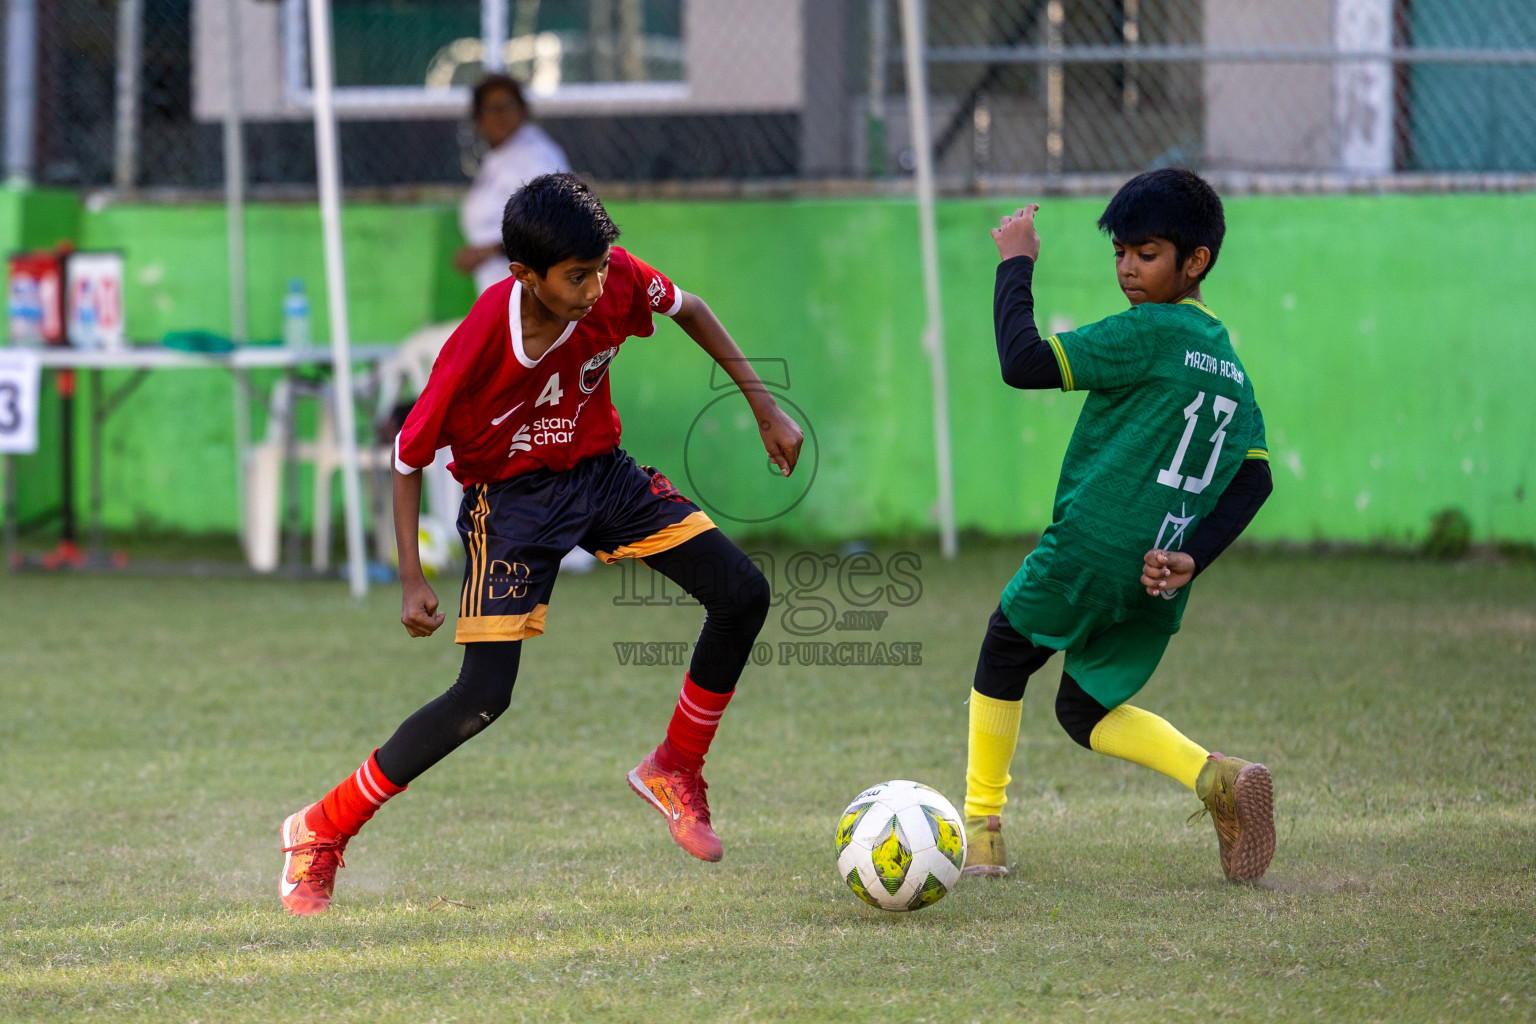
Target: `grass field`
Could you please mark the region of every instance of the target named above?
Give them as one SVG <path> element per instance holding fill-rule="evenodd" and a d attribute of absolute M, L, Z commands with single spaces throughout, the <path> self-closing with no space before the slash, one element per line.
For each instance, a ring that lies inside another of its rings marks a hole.
<path fill-rule="evenodd" d="M 984 622 L 1019 554 L 1017 546 L 974 546 L 952 565 L 923 550 L 917 603 L 892 608 L 879 633 L 830 632 L 817 640 L 921 642 L 920 667 L 767 666 L 749 669 L 706 768 L 726 860 L 703 865 L 672 846 L 659 817 L 629 792 L 622 776 L 662 735 L 682 670 L 621 664 L 613 642 L 692 640 L 698 608 L 615 606 L 622 584 L 614 569 L 560 580 L 545 637 L 528 643 L 512 711 L 385 808 L 349 849 L 333 913 L 290 920 L 277 905 L 278 822 L 344 776 L 411 711 L 452 682 L 459 655 L 449 636 L 410 641 L 398 625 L 396 589 L 376 589 L 360 608 L 336 585 L 271 580 L 0 576 L 0 834 L 0 1018 L 7 1020 L 496 1021 L 1533 1020 L 1536 999 L 1536 565 L 1231 554 L 1199 583 L 1184 629 L 1138 703 L 1165 715 L 1202 744 L 1270 764 L 1276 780 L 1279 850 L 1263 886 L 1237 888 L 1222 881 L 1210 824 L 1185 828 L 1194 797 L 1162 776 L 1079 749 L 1054 724 L 1055 662 L 1028 693 L 1006 827 L 1016 878 L 972 881 L 917 915 L 887 915 L 861 904 L 834 874 L 831 834 L 842 806 L 868 783 L 911 776 L 961 800 L 968 684 Z M 790 639 L 771 618 L 768 642 Z"/>

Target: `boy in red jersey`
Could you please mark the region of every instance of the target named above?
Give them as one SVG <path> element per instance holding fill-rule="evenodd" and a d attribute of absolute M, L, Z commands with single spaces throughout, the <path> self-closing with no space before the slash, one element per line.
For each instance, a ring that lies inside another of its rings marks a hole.
<path fill-rule="evenodd" d="M 613 243 L 619 232 L 594 194 L 572 173 L 538 176 L 508 199 L 502 235 L 513 276 L 487 290 L 443 348 L 395 443 L 394 512 L 403 595 L 402 623 L 413 638 L 430 636 L 446 618 L 421 570 L 417 540 L 423 469 L 443 446 L 453 447 L 452 473 L 466 487 L 458 524 L 467 557 L 455 640 L 466 647 L 459 679 L 449 690 L 414 713 L 340 785 L 283 822 L 281 899 L 288 912 L 302 916 L 327 910 L 344 847 L 382 804 L 508 708 L 524 638 L 541 634 L 560 559 L 578 545 L 610 564 L 622 558 L 641 558 L 703 604 L 707 615 L 665 738 L 628 776 L 629 785 L 666 817 L 674 841 L 699 859 L 718 861 L 722 854 L 705 797 L 701 764 L 767 613 L 769 584 L 746 556 L 658 471 L 638 465 L 619 447 L 620 422 L 609 395 L 608 366 L 625 339 L 652 335 L 654 313 L 669 316 L 734 378 L 754 412 L 768 456 L 787 477 L 801 452 L 802 432 L 779 408 L 707 305 Z"/>

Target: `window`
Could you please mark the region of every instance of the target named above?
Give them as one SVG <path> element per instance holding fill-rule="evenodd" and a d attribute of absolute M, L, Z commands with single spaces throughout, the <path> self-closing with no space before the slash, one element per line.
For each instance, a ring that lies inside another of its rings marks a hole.
<path fill-rule="evenodd" d="M 468 85 L 490 70 L 504 70 L 528 85 L 530 99 L 582 102 L 673 100 L 687 98 L 682 0 L 331 0 L 338 109 L 461 108 L 467 101 Z M 289 101 L 303 105 L 312 102 L 309 73 L 307 0 L 284 0 L 285 87 Z"/>

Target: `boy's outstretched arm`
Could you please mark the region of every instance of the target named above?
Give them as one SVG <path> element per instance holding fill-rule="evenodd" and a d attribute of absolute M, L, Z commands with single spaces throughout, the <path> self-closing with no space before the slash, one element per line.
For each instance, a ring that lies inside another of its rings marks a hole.
<path fill-rule="evenodd" d="M 401 621 L 412 637 L 428 637 L 445 621 L 445 613 L 440 612 L 437 597 L 425 578 L 419 559 L 419 525 L 423 474 L 420 470 L 407 474 L 401 473 L 397 467 L 393 472 L 393 513 L 402 595 Z"/>
<path fill-rule="evenodd" d="M 994 293 L 994 324 L 1002 378 L 1009 386 L 1021 389 L 1061 388 L 1063 383 L 1060 367 L 1050 347 L 1040 336 L 1033 316 L 1032 271 L 1039 254 L 1040 240 L 1034 226 L 1034 215 L 1039 205 L 1031 204 L 1001 219 L 999 227 L 990 230 L 1002 261 L 997 271 Z"/>
<path fill-rule="evenodd" d="M 1182 551 L 1149 550 L 1145 555 L 1140 581 L 1150 595 L 1169 593 L 1185 585 L 1206 568 L 1236 539 L 1251 521 L 1273 490 L 1272 475 L 1267 461 L 1255 458 L 1244 461 L 1212 511 L 1198 527 L 1194 537 Z"/>
<path fill-rule="evenodd" d="M 800 427 L 782 411 L 745 356 L 707 304 L 695 295 L 686 292 L 682 307 L 671 319 L 727 372 L 743 393 L 754 413 L 766 451 L 783 476 L 788 477 L 797 463 L 803 441 L 803 433 Z"/>

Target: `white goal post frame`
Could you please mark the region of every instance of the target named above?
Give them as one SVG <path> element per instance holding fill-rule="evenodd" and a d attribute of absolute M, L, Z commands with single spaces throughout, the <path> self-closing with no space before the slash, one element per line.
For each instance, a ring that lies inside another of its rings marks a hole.
<path fill-rule="evenodd" d="M 322 222 L 337 424 L 341 453 L 345 527 L 350 590 L 355 599 L 365 596 L 368 586 L 363 537 L 355 405 L 352 377 L 350 336 L 340 210 L 339 147 L 333 95 L 334 82 L 330 0 L 309 0 L 310 48 L 319 203 Z"/>
<path fill-rule="evenodd" d="M 940 279 L 935 220 L 935 181 L 928 105 L 925 49 L 926 5 L 923 0 L 900 0 L 908 108 L 915 162 L 915 190 L 918 213 L 926 318 L 922 344 L 930 363 L 937 484 L 936 506 L 942 554 L 952 560 L 958 553 L 954 499 L 952 450 Z"/>

